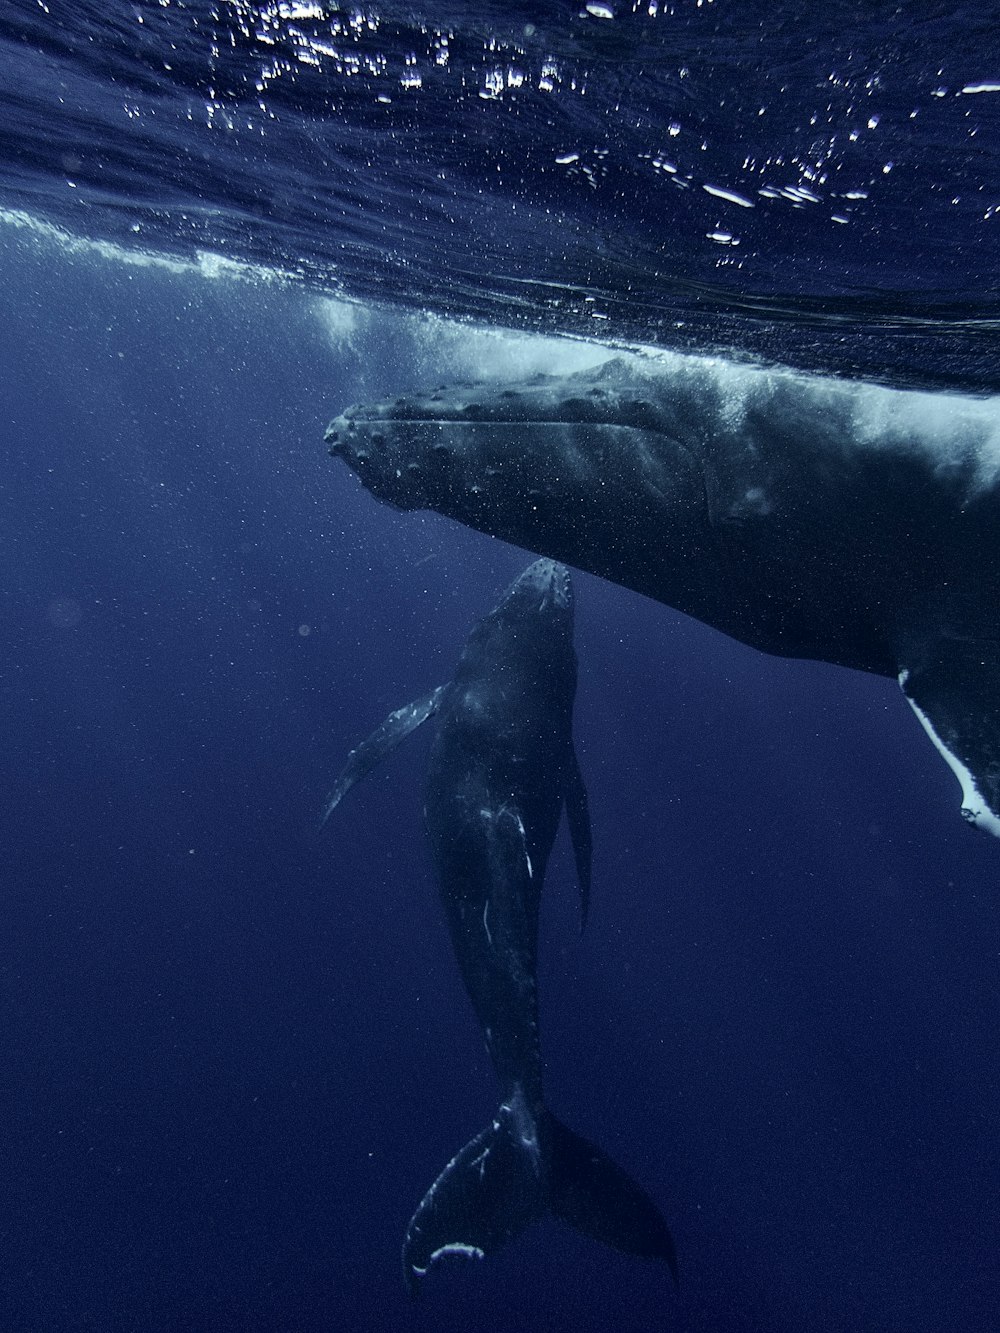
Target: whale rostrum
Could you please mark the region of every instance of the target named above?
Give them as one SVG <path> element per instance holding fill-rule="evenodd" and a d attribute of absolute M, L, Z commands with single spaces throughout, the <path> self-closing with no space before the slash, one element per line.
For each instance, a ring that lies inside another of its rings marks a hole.
<path fill-rule="evenodd" d="M 432 1265 L 447 1257 L 485 1258 L 547 1212 L 591 1236 L 630 1254 L 664 1260 L 677 1280 L 674 1247 L 666 1223 L 650 1196 L 598 1148 L 569 1129 L 547 1108 L 543 1097 L 536 976 L 539 909 L 546 868 L 563 809 L 567 815 L 585 919 L 591 878 L 591 834 L 587 795 L 572 742 L 572 718 L 577 669 L 573 638 L 573 599 L 569 573 L 561 564 L 542 558 L 529 567 L 469 636 L 452 680 L 395 712 L 351 753 L 326 804 L 324 823 L 358 780 L 426 719 L 437 716 L 425 788 L 424 819 L 455 956 L 500 1084 L 501 1102 L 490 1124 L 459 1151 L 429 1188 L 407 1228 L 403 1249 L 404 1278 L 415 1293 Z"/>
<path fill-rule="evenodd" d="M 372 494 L 400 509 L 433 509 L 474 528 L 611 580 L 685 612 L 764 652 L 819 660 L 893 677 L 962 785 L 962 814 L 970 823 L 1000 836 L 1000 405 L 990 402 L 898 391 L 681 357 L 659 361 L 630 356 L 569 376 L 538 376 L 522 383 L 454 386 L 424 395 L 347 409 L 326 431 L 331 453 L 345 460 Z"/>

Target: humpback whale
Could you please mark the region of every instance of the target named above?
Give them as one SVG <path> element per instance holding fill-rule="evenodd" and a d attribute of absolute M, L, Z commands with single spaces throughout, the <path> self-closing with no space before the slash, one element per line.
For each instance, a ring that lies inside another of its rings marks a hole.
<path fill-rule="evenodd" d="M 962 813 L 968 822 L 1000 836 L 1000 416 L 994 404 L 907 392 L 681 357 L 661 362 L 619 356 L 597 369 L 561 377 L 541 375 L 519 384 L 453 386 L 421 396 L 347 409 L 327 428 L 330 453 L 345 460 L 373 495 L 399 509 L 432 509 L 477 529 L 598 575 L 659 600 L 767 653 L 821 660 L 893 677 L 962 786 Z"/>
<path fill-rule="evenodd" d="M 351 753 L 326 804 L 324 823 L 353 785 L 424 720 L 438 715 L 426 782 L 424 817 L 455 955 L 500 1084 L 501 1104 L 490 1124 L 455 1155 L 428 1190 L 407 1228 L 403 1249 L 404 1277 L 414 1294 L 431 1266 L 446 1256 L 484 1258 L 548 1211 L 585 1233 L 630 1254 L 663 1259 L 677 1278 L 673 1240 L 654 1201 L 602 1151 L 560 1123 L 543 1102 L 536 980 L 538 917 L 546 866 L 564 806 L 572 840 L 585 920 L 590 886 L 591 838 L 587 796 L 572 740 L 572 712 L 576 686 L 572 588 L 566 567 L 543 558 L 530 566 L 469 636 L 452 681 L 395 712 Z"/>

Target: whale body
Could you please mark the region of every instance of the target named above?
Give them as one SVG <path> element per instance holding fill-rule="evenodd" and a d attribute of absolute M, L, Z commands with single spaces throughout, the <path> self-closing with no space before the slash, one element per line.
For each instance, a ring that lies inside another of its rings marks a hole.
<path fill-rule="evenodd" d="M 400 509 L 433 509 L 474 528 L 598 575 L 659 600 L 767 653 L 820 660 L 893 677 L 962 785 L 962 815 L 972 824 L 1000 836 L 1000 414 L 994 405 L 958 399 L 942 427 L 941 395 L 923 395 L 684 358 L 661 361 L 616 357 L 596 370 L 506 384 L 458 385 L 420 396 L 346 409 L 327 429 L 330 452 L 346 461 L 373 495 Z"/>
<path fill-rule="evenodd" d="M 403 1249 L 404 1277 L 414 1293 L 432 1265 L 449 1256 L 483 1259 L 547 1212 L 626 1253 L 665 1260 L 677 1280 L 674 1246 L 666 1224 L 652 1199 L 598 1148 L 571 1131 L 548 1110 L 543 1099 L 536 976 L 539 907 L 547 863 L 564 807 L 574 848 L 584 918 L 589 894 L 591 841 L 587 796 L 572 741 L 572 714 L 576 683 L 571 583 L 565 567 L 543 558 L 524 572 L 493 611 L 473 628 L 452 681 L 396 711 L 352 752 L 327 802 L 324 822 L 358 780 L 428 717 L 438 717 L 425 788 L 425 822 L 456 960 L 485 1037 L 501 1091 L 501 1104 L 490 1124 L 451 1160 L 428 1191 L 407 1228 Z"/>

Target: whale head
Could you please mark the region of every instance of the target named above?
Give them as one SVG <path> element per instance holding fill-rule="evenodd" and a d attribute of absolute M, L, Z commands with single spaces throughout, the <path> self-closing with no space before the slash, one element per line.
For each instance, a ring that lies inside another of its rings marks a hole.
<path fill-rule="evenodd" d="M 512 701 L 522 699 L 523 706 L 513 708 L 518 717 L 510 736 L 523 727 L 538 727 L 537 717 L 532 723 L 530 711 L 543 702 L 542 712 L 549 720 L 571 706 L 576 677 L 576 658 L 573 644 L 574 600 L 569 570 L 562 563 L 543 557 L 529 566 L 511 585 L 491 611 L 476 623 L 469 635 L 455 679 L 461 687 L 471 678 L 475 683 L 472 694 L 479 695 L 484 672 L 501 684 L 502 711 L 510 712 Z"/>
<path fill-rule="evenodd" d="M 542 614 L 568 620 L 571 628 L 574 607 L 572 586 L 569 572 L 565 565 L 548 558 L 540 558 L 527 568 L 512 584 L 495 610 L 511 618 Z"/>
<path fill-rule="evenodd" d="M 626 510 L 640 532 L 646 512 L 673 499 L 675 540 L 690 552 L 703 527 L 705 491 L 700 467 L 678 438 L 681 432 L 672 407 L 654 399 L 643 376 L 625 375 L 613 361 L 599 371 L 564 377 L 541 375 L 514 385 L 461 385 L 395 401 L 351 407 L 332 421 L 325 435 L 330 454 L 346 462 L 372 496 L 401 510 L 434 510 L 471 527 L 608 577 L 622 579 L 623 548 L 614 513 Z"/>

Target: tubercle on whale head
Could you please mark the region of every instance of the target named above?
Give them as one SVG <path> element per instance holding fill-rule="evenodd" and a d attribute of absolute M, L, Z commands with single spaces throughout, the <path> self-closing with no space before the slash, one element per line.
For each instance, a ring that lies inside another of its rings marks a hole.
<path fill-rule="evenodd" d="M 500 604 L 512 607 L 519 605 L 533 606 L 540 610 L 551 610 L 572 614 L 574 602 L 572 584 L 569 571 L 565 565 L 544 556 L 538 559 L 523 572 L 510 587 Z"/>
<path fill-rule="evenodd" d="M 431 510 L 497 538 L 617 580 L 631 550 L 638 549 L 650 568 L 660 568 L 660 543 L 647 553 L 645 516 L 672 503 L 671 523 L 678 563 L 689 563 L 705 538 L 705 481 L 698 462 L 668 437 L 631 425 L 538 419 L 538 415 L 489 420 L 391 419 L 389 406 L 351 409 L 332 423 L 326 437 L 332 453 L 347 463 L 374 497 L 400 511 Z M 624 510 L 631 518 L 624 531 L 617 517 Z"/>
<path fill-rule="evenodd" d="M 621 384 L 612 372 L 605 376 L 550 378 L 504 386 L 462 386 L 417 397 L 351 407 L 332 422 L 325 436 L 331 453 L 348 464 L 374 498 L 400 511 L 430 510 L 525 549 L 539 551 L 605 577 L 618 578 L 632 547 L 644 545 L 643 516 L 670 504 L 674 547 L 688 562 L 705 538 L 705 482 L 699 462 L 676 437 L 680 433 L 643 379 Z M 617 516 L 624 509 L 633 519 L 624 533 Z M 641 558 L 659 568 L 659 547 Z"/>
<path fill-rule="evenodd" d="M 331 453 L 349 463 L 369 490 L 403 508 L 436 507 L 460 479 L 473 500 L 500 468 L 509 476 L 513 456 L 528 453 L 536 464 L 544 461 L 552 435 L 604 427 L 656 430 L 663 427 L 663 412 L 644 394 L 642 383 L 619 384 L 620 364 L 612 360 L 596 375 L 557 377 L 541 375 L 514 385 L 466 384 L 439 388 L 429 393 L 349 408 L 331 422 L 325 437 Z"/>
<path fill-rule="evenodd" d="M 529 426 L 465 419 L 460 425 L 419 415 L 413 409 L 405 417 L 393 417 L 390 409 L 367 409 L 363 417 L 350 410 L 332 421 L 325 434 L 329 453 L 345 462 L 374 496 L 400 510 L 433 509 L 476 527 L 489 522 L 494 503 L 508 503 L 520 497 L 529 509 L 542 493 L 538 472 L 542 456 Z"/>
<path fill-rule="evenodd" d="M 563 564 L 546 556 L 536 560 L 516 578 L 490 612 L 479 621 L 470 636 L 469 645 L 475 643 L 477 652 L 486 651 L 494 664 L 502 664 L 508 694 L 513 697 L 519 687 L 518 682 L 527 673 L 533 691 L 540 694 L 569 690 L 570 698 L 575 687 L 576 659 L 573 645 L 575 614 L 574 597 L 569 569 Z"/>
<path fill-rule="evenodd" d="M 536 658 L 545 663 L 545 674 L 550 683 L 564 681 L 566 672 L 575 673 L 573 642 L 575 611 L 572 584 L 569 569 L 558 561 L 544 557 L 535 561 L 516 578 L 494 607 L 478 624 L 474 636 L 480 644 L 488 642 L 494 645 L 490 651 L 495 660 L 508 661 L 508 654 L 513 653 L 512 661 L 527 663 Z M 520 669 L 511 665 L 512 679 Z"/>
<path fill-rule="evenodd" d="M 380 419 L 358 421 L 350 411 L 334 419 L 326 430 L 324 438 L 331 456 L 341 458 L 374 496 L 403 511 L 433 507 L 435 487 L 424 485 L 447 468 L 449 452 L 444 446 L 428 451 L 423 448 L 406 449 L 406 432 L 393 422 L 382 426 Z"/>

